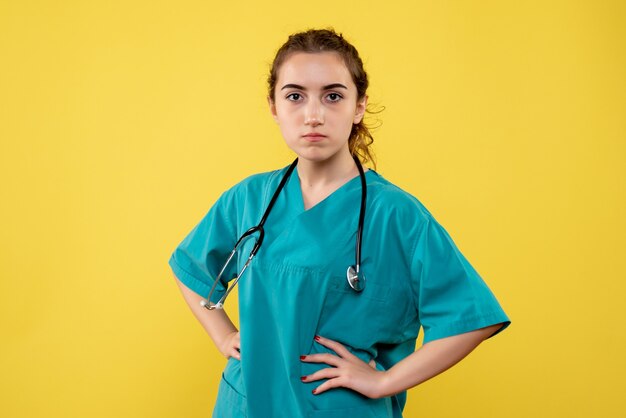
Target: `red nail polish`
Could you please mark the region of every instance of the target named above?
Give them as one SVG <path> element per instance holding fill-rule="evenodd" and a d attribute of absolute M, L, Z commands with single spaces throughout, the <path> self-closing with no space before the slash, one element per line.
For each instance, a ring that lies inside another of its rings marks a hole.
<path fill-rule="evenodd" d="M 308 378 L 306 376 L 301 376 L 301 381 L 304 381 Z"/>
<path fill-rule="evenodd" d="M 317 389 L 313 389 L 312 392 L 314 394 L 316 394 Z"/>
<path fill-rule="evenodd" d="M 314 338 L 317 342 L 318 341 L 320 340 L 320 337 L 316 335 Z"/>
<path fill-rule="evenodd" d="M 302 360 L 304 360 L 306 357 L 307 356 L 301 355 L 300 358 Z"/>

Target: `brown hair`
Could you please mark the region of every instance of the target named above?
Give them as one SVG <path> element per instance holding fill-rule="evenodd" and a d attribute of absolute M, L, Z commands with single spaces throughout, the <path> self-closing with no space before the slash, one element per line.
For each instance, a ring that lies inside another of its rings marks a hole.
<path fill-rule="evenodd" d="M 331 28 L 326 29 L 311 29 L 290 35 L 288 39 L 278 50 L 271 66 L 269 75 L 267 79 L 269 96 L 274 103 L 275 99 L 274 89 L 275 90 L 279 69 L 291 54 L 298 52 L 314 53 L 327 52 L 336 52 L 343 60 L 357 89 L 357 102 L 365 97 L 369 83 L 367 74 L 364 69 L 362 61 L 355 47 L 345 40 L 341 33 L 337 33 Z M 358 124 L 353 124 L 348 143 L 351 155 L 357 155 L 362 163 L 371 162 L 375 169 L 376 165 L 373 153 L 370 147 L 374 140 L 363 118 Z M 377 113 L 367 109 L 367 113 Z"/>

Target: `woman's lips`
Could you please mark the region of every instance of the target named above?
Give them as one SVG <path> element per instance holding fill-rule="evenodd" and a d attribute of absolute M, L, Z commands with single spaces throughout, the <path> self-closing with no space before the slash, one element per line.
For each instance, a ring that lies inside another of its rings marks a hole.
<path fill-rule="evenodd" d="M 318 142 L 324 139 L 326 136 L 322 134 L 316 133 L 310 133 L 312 134 L 307 134 L 302 137 L 306 138 L 304 139 L 310 142 Z"/>

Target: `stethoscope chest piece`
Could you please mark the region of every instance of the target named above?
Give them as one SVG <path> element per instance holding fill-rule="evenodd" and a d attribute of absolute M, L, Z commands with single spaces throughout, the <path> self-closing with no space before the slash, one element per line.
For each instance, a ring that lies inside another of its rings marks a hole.
<path fill-rule="evenodd" d="M 351 288 L 357 292 L 361 292 L 365 286 L 365 278 L 363 273 L 357 271 L 356 267 L 352 265 L 347 268 L 347 281 Z"/>

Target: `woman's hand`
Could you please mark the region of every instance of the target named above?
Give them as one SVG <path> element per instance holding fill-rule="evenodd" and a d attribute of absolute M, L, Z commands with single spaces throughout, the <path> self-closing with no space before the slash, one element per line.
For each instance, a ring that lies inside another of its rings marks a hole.
<path fill-rule="evenodd" d="M 233 357 L 240 361 L 240 333 L 238 331 L 227 334 L 226 336 L 218 347 L 219 351 L 227 358 Z"/>
<path fill-rule="evenodd" d="M 310 375 L 301 377 L 303 382 L 311 382 L 323 379 L 329 379 L 313 390 L 316 395 L 333 388 L 340 387 L 348 388 L 360 393 L 370 398 L 379 398 L 383 392 L 382 389 L 385 373 L 376 369 L 374 360 L 366 363 L 351 353 L 341 344 L 335 341 L 318 336 L 314 339 L 319 343 L 333 350 L 337 355 L 327 353 L 313 354 L 305 356 L 301 356 L 301 361 L 313 363 L 325 363 L 335 367 L 324 368 Z"/>

